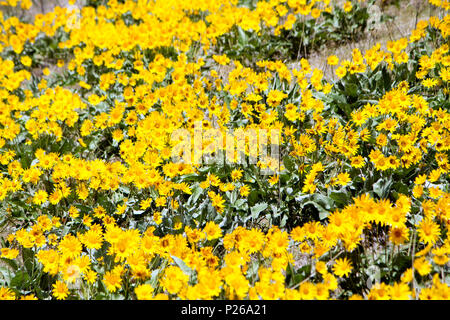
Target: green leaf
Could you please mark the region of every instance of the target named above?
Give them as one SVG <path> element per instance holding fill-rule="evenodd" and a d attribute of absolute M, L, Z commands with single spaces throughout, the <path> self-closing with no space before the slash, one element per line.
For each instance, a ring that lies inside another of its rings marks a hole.
<path fill-rule="evenodd" d="M 391 79 L 386 69 L 384 68 L 382 69 L 383 83 L 385 91 L 389 91 L 391 88 Z"/>
<path fill-rule="evenodd" d="M 11 270 L 5 267 L 0 267 L 0 283 L 1 285 L 3 283 L 2 276 L 5 282 L 9 283 L 11 275 Z"/>
<path fill-rule="evenodd" d="M 392 180 L 390 179 L 380 178 L 373 186 L 373 190 L 375 194 L 376 194 L 381 198 L 385 198 L 392 184 Z"/>
<path fill-rule="evenodd" d="M 25 248 L 24 248 L 22 252 L 23 259 L 25 267 L 27 271 L 27 272 L 31 274 L 33 270 L 34 260 L 34 253 L 31 249 Z"/>
<path fill-rule="evenodd" d="M 30 279 L 28 273 L 22 270 L 20 271 L 18 271 L 12 279 L 9 285 L 14 288 L 21 289 L 27 286 Z"/>
<path fill-rule="evenodd" d="M 255 204 L 255 203 L 258 199 L 259 191 L 257 190 L 252 190 L 248 196 L 247 198 L 248 200 L 249 205 Z"/>
<path fill-rule="evenodd" d="M 14 260 L 4 258 L 0 258 L 0 262 L 1 261 L 6 264 L 15 271 L 19 268 L 16 261 Z"/>
<path fill-rule="evenodd" d="M 409 192 L 407 185 L 400 181 L 393 184 L 393 188 L 397 194 L 400 193 L 404 194 L 408 194 L 408 190 Z"/>
<path fill-rule="evenodd" d="M 332 191 L 329 196 L 335 203 L 341 206 L 346 205 L 348 202 L 349 201 L 347 192 L 341 191 Z"/>
<path fill-rule="evenodd" d="M 286 156 L 283 158 L 283 162 L 285 167 L 289 172 L 293 172 L 295 169 L 295 163 L 291 157 L 290 156 Z"/>
<path fill-rule="evenodd" d="M 318 203 L 313 201 L 309 201 L 305 203 L 304 202 L 304 206 L 308 205 L 309 204 L 313 205 L 318 211 L 319 213 L 319 219 L 322 220 L 328 217 L 329 215 L 329 211 L 328 211 Z"/>
<path fill-rule="evenodd" d="M 191 276 L 193 274 L 193 270 L 186 265 L 184 261 L 179 258 L 175 256 L 171 256 L 174 261 L 179 268 L 187 275 Z"/>
<path fill-rule="evenodd" d="M 268 204 L 264 202 L 265 203 L 259 203 L 252 207 L 251 210 L 251 218 L 256 219 L 261 212 L 265 210 L 268 206 Z"/>
<path fill-rule="evenodd" d="M 246 199 L 239 199 L 234 202 L 233 207 L 235 207 L 237 209 L 244 209 L 244 206 L 246 203 L 247 202 Z"/>
<path fill-rule="evenodd" d="M 187 174 L 180 176 L 180 179 L 183 181 L 189 181 L 196 182 L 201 181 L 202 177 L 202 176 L 195 173 L 189 173 L 191 174 Z"/>
<path fill-rule="evenodd" d="M 329 210 L 333 209 L 334 205 L 334 201 L 329 197 L 321 194 L 314 194 L 313 198 L 315 203 L 319 204 L 319 205 L 328 210 Z"/>
<path fill-rule="evenodd" d="M 204 191 L 201 187 L 197 185 L 194 189 L 191 196 L 190 197 L 187 203 L 187 205 L 191 205 L 195 203 L 196 203 L 199 198 L 204 192 Z"/>
<path fill-rule="evenodd" d="M 259 265 L 258 261 L 254 260 L 250 265 L 250 266 L 247 271 L 247 278 L 251 278 L 258 275 Z"/>
<path fill-rule="evenodd" d="M 357 95 L 358 86 L 354 83 L 348 83 L 345 89 L 345 93 L 349 96 L 354 97 L 358 96 Z"/>
<path fill-rule="evenodd" d="M 248 42 L 248 38 L 245 32 L 242 28 L 238 27 L 237 30 L 238 28 L 239 38 L 239 43 L 243 46 L 247 44 Z"/>
<path fill-rule="evenodd" d="M 161 269 L 157 269 L 153 271 L 152 271 L 151 275 L 150 280 L 146 281 L 146 283 L 151 285 L 154 289 L 155 288 L 157 287 L 158 277 L 160 270 Z"/>

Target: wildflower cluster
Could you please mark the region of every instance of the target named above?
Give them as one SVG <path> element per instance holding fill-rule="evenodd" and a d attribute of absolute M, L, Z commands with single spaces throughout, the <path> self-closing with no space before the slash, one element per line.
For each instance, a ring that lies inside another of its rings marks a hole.
<path fill-rule="evenodd" d="M 337 79 L 326 79 L 324 71 L 312 66 L 306 52 L 367 28 L 365 14 L 374 1 L 346 1 L 341 7 L 322 0 L 254 1 L 246 5 L 230 0 L 192 1 L 106 1 L 77 10 L 57 7 L 51 13 L 35 15 L 33 22 L 0 14 L 0 223 L 8 232 L 1 237 L 0 299 L 449 299 L 450 221 L 449 161 L 450 149 L 450 18 L 448 1 L 431 1 L 437 15 L 419 22 L 409 36 L 378 44 L 363 52 L 355 47 L 350 57 L 330 56 L 327 61 Z M 330 20 L 354 22 L 353 30 L 330 30 Z M 32 2 L 23 0 L 0 3 L 28 10 Z"/>

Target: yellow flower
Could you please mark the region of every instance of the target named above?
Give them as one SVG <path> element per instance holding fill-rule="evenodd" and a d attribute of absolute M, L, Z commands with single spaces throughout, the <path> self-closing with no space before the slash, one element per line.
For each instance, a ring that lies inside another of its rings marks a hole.
<path fill-rule="evenodd" d="M 397 227 L 391 228 L 389 235 L 389 238 L 391 242 L 397 245 L 399 245 L 405 243 L 409 238 L 409 229 L 403 226 L 401 226 Z"/>
<path fill-rule="evenodd" d="M 316 288 L 314 284 L 308 281 L 303 283 L 302 283 L 299 288 L 300 295 L 300 299 L 305 300 L 311 300 L 315 298 L 316 294 Z"/>
<path fill-rule="evenodd" d="M 58 248 L 61 253 L 65 256 L 72 257 L 76 257 L 81 254 L 82 249 L 82 245 L 80 241 L 74 236 L 71 234 L 67 234 L 60 242 Z"/>
<path fill-rule="evenodd" d="M 155 223 L 159 225 L 160 224 L 162 223 L 162 215 L 160 211 L 155 211 L 153 215 L 153 219 Z"/>
<path fill-rule="evenodd" d="M 53 285 L 53 295 L 59 300 L 64 300 L 69 294 L 69 290 L 65 282 L 59 280 L 54 284 Z"/>
<path fill-rule="evenodd" d="M 116 272 L 112 271 L 106 271 L 103 278 L 103 282 L 108 290 L 111 292 L 113 292 L 117 291 L 117 289 L 121 288 L 121 284 L 122 280 L 120 276 L 121 275 Z"/>
<path fill-rule="evenodd" d="M 399 282 L 400 283 L 395 283 L 390 287 L 389 288 L 389 293 L 391 297 L 392 300 L 409 300 L 411 297 L 412 293 L 407 284 Z"/>
<path fill-rule="evenodd" d="M 10 259 L 14 259 L 18 256 L 19 252 L 17 249 L 3 248 L 0 249 L 2 259 L 3 258 Z"/>
<path fill-rule="evenodd" d="M 135 293 L 138 300 L 151 300 L 153 297 L 153 291 L 154 291 L 153 287 L 149 284 L 144 284 L 137 286 L 135 289 Z"/>
<path fill-rule="evenodd" d="M 240 188 L 239 192 L 240 190 L 240 195 L 243 197 L 247 197 L 249 195 L 250 191 L 250 187 L 248 185 L 244 185 Z"/>
<path fill-rule="evenodd" d="M 117 129 L 113 131 L 112 135 L 113 139 L 119 142 L 122 140 L 123 140 L 123 131 L 119 129 Z"/>
<path fill-rule="evenodd" d="M 352 270 L 352 266 L 351 261 L 350 261 L 346 258 L 342 258 L 344 259 L 338 259 L 336 260 L 334 265 L 333 266 L 333 271 L 337 276 L 341 277 L 348 276 L 348 274 L 350 274 Z"/>
<path fill-rule="evenodd" d="M 89 269 L 85 272 L 83 277 L 87 282 L 91 284 L 95 282 L 97 279 L 97 273 L 94 271 Z M 98 261 L 100 262 L 99 259 Z"/>
<path fill-rule="evenodd" d="M 81 234 L 78 236 L 81 242 L 89 249 L 100 249 L 103 241 L 102 236 L 100 231 L 93 229 L 89 230 L 83 234 Z"/>
<path fill-rule="evenodd" d="M 72 264 L 65 269 L 63 276 L 64 280 L 70 283 L 72 283 L 76 281 L 79 278 L 81 271 L 79 267 L 79 266 Z"/>
<path fill-rule="evenodd" d="M 15 294 L 11 289 L 4 287 L 0 287 L 0 300 L 15 300 Z"/>
<path fill-rule="evenodd" d="M 327 270 L 326 263 L 322 261 L 317 261 L 316 264 L 316 268 L 317 272 L 319 272 L 321 274 L 326 274 L 327 272 Z"/>
<path fill-rule="evenodd" d="M 357 168 L 361 168 L 365 165 L 365 161 L 363 157 L 361 156 L 356 156 L 351 158 L 351 163 L 352 167 Z"/>
<path fill-rule="evenodd" d="M 371 289 L 368 295 L 368 299 L 371 300 L 389 300 L 390 298 L 390 287 L 387 285 L 383 283 L 379 283 L 374 286 Z"/>
<path fill-rule="evenodd" d="M 22 56 L 20 60 L 23 65 L 27 67 L 31 66 L 32 62 L 32 59 L 28 56 Z"/>
<path fill-rule="evenodd" d="M 145 210 L 150 207 L 151 204 L 153 200 L 152 198 L 148 198 L 146 199 L 141 201 L 140 204 L 140 208 L 143 210 Z"/>
<path fill-rule="evenodd" d="M 235 181 L 239 180 L 242 176 L 243 172 L 242 169 L 234 169 L 231 174 L 231 177 L 233 181 Z"/>
<path fill-rule="evenodd" d="M 445 265 L 450 259 L 448 256 L 448 251 L 443 247 L 439 247 L 441 248 L 436 248 L 432 250 L 433 256 L 434 254 L 433 260 L 435 263 L 441 266 Z"/>
<path fill-rule="evenodd" d="M 48 195 L 48 193 L 44 190 L 38 190 L 35 194 L 33 198 L 33 203 L 39 205 L 47 201 Z"/>
<path fill-rule="evenodd" d="M 211 221 L 210 221 L 208 222 L 207 222 L 203 230 L 204 233 L 206 233 L 207 240 L 213 240 L 221 237 L 222 235 L 222 231 L 220 227 L 218 225 Z"/>
<path fill-rule="evenodd" d="M 226 55 L 220 55 L 222 56 L 214 55 L 213 54 L 213 58 L 218 64 L 222 65 L 226 65 L 229 64 L 230 60 Z"/>
<path fill-rule="evenodd" d="M 346 173 L 341 173 L 337 176 L 338 180 L 338 183 L 342 185 L 342 186 L 346 186 L 351 180 L 349 173 L 345 172 Z"/>
<path fill-rule="evenodd" d="M 425 218 L 419 223 L 418 228 L 418 233 L 420 241 L 421 241 L 426 244 L 432 244 L 436 243 L 437 240 L 440 235 L 440 229 L 439 225 L 430 219 L 429 218 Z"/>
<path fill-rule="evenodd" d="M 210 198 L 212 203 L 212 206 L 220 213 L 222 213 L 225 206 L 225 204 L 224 206 L 225 201 L 220 194 L 217 194 L 213 191 L 208 192 L 208 194 Z"/>
<path fill-rule="evenodd" d="M 347 69 L 343 66 L 341 66 L 337 68 L 335 72 L 338 77 L 339 78 L 343 78 L 347 73 Z"/>
<path fill-rule="evenodd" d="M 413 191 L 413 196 L 417 199 L 419 199 L 422 195 L 424 190 L 422 186 L 420 185 L 415 185 L 413 188 L 412 193 Z"/>
<path fill-rule="evenodd" d="M 339 59 L 336 55 L 332 55 L 327 58 L 327 62 L 329 65 L 334 66 L 338 64 L 339 60 Z"/>
<path fill-rule="evenodd" d="M 351 2 L 350 1 L 346 1 L 344 4 L 343 8 L 346 13 L 347 11 L 347 13 L 351 11 L 353 7 Z"/>
<path fill-rule="evenodd" d="M 414 260 L 414 264 L 413 265 L 415 269 L 421 276 L 424 276 L 430 273 L 432 268 L 432 267 L 431 263 L 427 261 L 425 257 L 421 257 L 421 258 Z"/>
<path fill-rule="evenodd" d="M 271 185 L 276 185 L 274 184 L 278 183 L 279 179 L 279 176 L 278 175 L 275 175 L 271 176 L 268 180 L 268 181 L 270 184 Z"/>
<path fill-rule="evenodd" d="M 401 278 L 401 282 L 404 283 L 410 283 L 413 279 L 413 273 L 411 268 L 409 268 L 402 274 Z"/>

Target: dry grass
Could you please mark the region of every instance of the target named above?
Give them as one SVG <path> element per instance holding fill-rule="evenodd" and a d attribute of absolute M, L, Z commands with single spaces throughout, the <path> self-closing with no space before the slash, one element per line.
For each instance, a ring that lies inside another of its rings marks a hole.
<path fill-rule="evenodd" d="M 30 15 L 34 15 L 39 13 L 44 14 L 54 10 L 54 8 L 58 6 L 59 7 L 74 8 L 81 8 L 84 1 L 82 0 L 77 0 L 75 4 L 73 5 L 69 5 L 68 0 L 33 0 L 33 5 L 29 11 Z"/>
<path fill-rule="evenodd" d="M 392 4 L 383 7 L 381 1 L 370 10 L 371 21 L 379 21 L 379 17 L 384 13 L 393 17 L 393 19 L 382 23 L 375 23 L 372 31 L 367 31 L 365 35 L 360 41 L 352 42 L 339 46 L 327 47 L 310 55 L 308 60 L 312 67 L 320 69 L 324 72 L 324 78 L 329 79 L 336 79 L 333 69 L 327 65 L 327 57 L 331 55 L 337 55 L 340 60 L 345 59 L 350 59 L 353 48 L 358 48 L 363 52 L 380 42 L 381 48 L 385 48 L 387 41 L 397 40 L 410 35 L 411 30 L 415 29 L 416 25 L 419 20 L 426 19 L 436 14 L 437 10 L 425 0 L 412 0 L 410 1 L 402 0 L 399 7 Z"/>

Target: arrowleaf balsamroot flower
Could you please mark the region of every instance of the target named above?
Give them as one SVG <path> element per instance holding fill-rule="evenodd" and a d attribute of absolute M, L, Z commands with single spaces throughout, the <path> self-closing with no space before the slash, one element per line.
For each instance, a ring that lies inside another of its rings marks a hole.
<path fill-rule="evenodd" d="M 334 273 L 335 274 L 340 277 L 344 277 L 348 276 L 351 272 L 353 268 L 350 260 L 349 260 L 345 257 L 345 258 L 336 260 L 335 263 L 332 268 Z"/>
<path fill-rule="evenodd" d="M 426 218 L 422 220 L 418 226 L 418 233 L 420 241 L 424 242 L 426 244 L 434 244 L 437 240 L 440 235 L 440 229 L 439 225 L 430 219 Z"/>
<path fill-rule="evenodd" d="M 53 295 L 56 299 L 61 300 L 63 300 L 67 298 L 69 294 L 69 290 L 65 282 L 63 281 L 58 280 L 52 285 L 53 287 Z"/>

